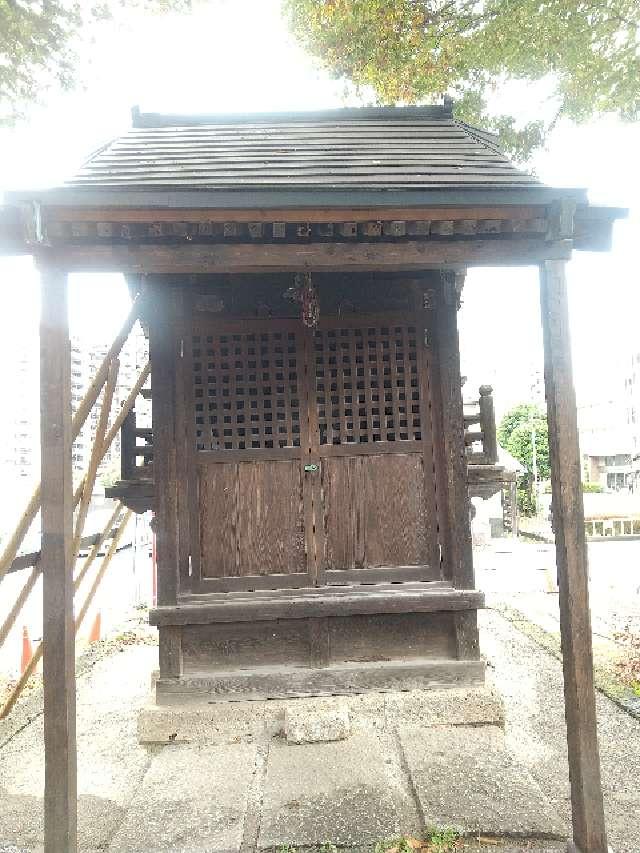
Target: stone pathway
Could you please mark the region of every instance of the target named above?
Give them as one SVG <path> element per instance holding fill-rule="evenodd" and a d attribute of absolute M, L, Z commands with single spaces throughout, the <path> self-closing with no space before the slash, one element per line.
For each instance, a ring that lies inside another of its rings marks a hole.
<path fill-rule="evenodd" d="M 149 675 L 158 650 L 144 645 L 126 646 L 99 660 L 79 681 L 79 832 L 82 853 L 150 853 L 170 850 L 179 853 L 268 850 L 287 845 L 309 849 L 329 842 L 361 851 L 372 849 L 375 842 L 404 834 L 416 835 L 427 825 L 454 825 L 471 835 L 465 851 L 561 851 L 570 825 L 560 664 L 496 613 L 482 613 L 482 644 L 489 661 L 489 675 L 506 700 L 506 738 L 501 727 L 501 707 L 491 692 L 446 691 L 381 694 L 335 699 L 210 705 L 177 715 L 170 709 L 140 716 L 139 710 L 149 696 Z M 42 838 L 42 720 L 33 697 L 12 720 L 0 724 L 0 853 L 39 850 Z M 640 830 L 635 817 L 640 810 L 640 724 L 602 697 L 598 701 L 605 795 L 612 845 L 617 853 L 636 853 L 640 848 Z M 479 833 L 502 843 L 472 844 L 472 837 Z M 165 746 L 140 745 L 138 735 Z"/>

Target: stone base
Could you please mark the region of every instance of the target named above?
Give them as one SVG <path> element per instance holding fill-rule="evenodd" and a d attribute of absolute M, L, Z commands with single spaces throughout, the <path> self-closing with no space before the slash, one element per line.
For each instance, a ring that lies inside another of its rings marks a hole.
<path fill-rule="evenodd" d="M 397 724 L 417 725 L 427 727 L 448 725 L 457 726 L 504 725 L 504 709 L 501 697 L 485 685 L 460 688 L 432 689 L 323 698 L 296 698 L 285 700 L 200 703 L 168 706 L 151 703 L 141 709 L 138 720 L 138 740 L 146 744 L 191 743 L 223 743 L 233 741 L 244 741 L 287 734 L 287 720 L 309 718 L 311 727 L 323 728 L 327 723 L 326 715 L 335 716 L 336 727 L 334 731 L 338 734 L 337 722 L 348 716 L 350 731 L 390 730 Z M 291 738 L 296 732 L 290 727 Z"/>

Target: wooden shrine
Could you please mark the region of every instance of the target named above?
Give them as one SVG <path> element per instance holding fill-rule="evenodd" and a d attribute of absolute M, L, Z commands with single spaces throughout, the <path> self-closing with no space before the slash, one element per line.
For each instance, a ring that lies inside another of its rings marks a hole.
<path fill-rule="evenodd" d="M 492 135 L 454 119 L 449 102 L 442 106 L 269 115 L 179 116 L 134 113 L 133 129 L 96 153 L 66 186 L 39 193 L 15 193 L 0 215 L 0 240 L 4 253 L 32 253 L 43 272 L 42 388 L 45 735 L 47 754 L 47 851 L 75 849 L 75 765 L 72 598 L 69 564 L 71 525 L 66 274 L 75 271 L 114 271 L 126 274 L 149 335 L 153 426 L 143 434 L 125 421 L 126 469 L 114 492 L 138 512 L 152 506 L 157 530 L 158 606 L 150 613 L 160 638 L 159 703 L 477 684 L 484 679 L 476 617 L 484 597 L 475 587 L 470 536 L 469 487 L 490 491 L 496 476 L 495 435 L 464 420 L 456 317 L 466 268 L 473 266 L 539 265 L 560 595 L 575 848 L 582 853 L 606 853 L 595 722 L 585 546 L 564 266 L 574 249 L 606 250 L 618 210 L 591 207 L 583 191 L 546 187 L 508 162 Z"/>

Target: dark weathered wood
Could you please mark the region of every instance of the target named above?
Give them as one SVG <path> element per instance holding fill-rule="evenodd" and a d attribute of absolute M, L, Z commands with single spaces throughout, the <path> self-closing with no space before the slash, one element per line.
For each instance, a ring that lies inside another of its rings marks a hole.
<path fill-rule="evenodd" d="M 245 591 L 237 591 L 225 593 L 207 593 L 189 594 L 180 598 L 180 606 L 207 604 L 232 601 L 259 600 L 275 601 L 298 597 L 302 594 L 306 597 L 322 597 L 327 595 L 328 589 L 325 585 L 324 587 L 305 587 L 301 594 L 300 588 L 291 587 L 274 590 L 266 588 L 249 592 Z M 401 587 L 393 582 L 381 582 L 376 585 L 375 591 L 381 593 L 387 592 L 410 591 L 410 587 L 405 584 Z M 359 586 L 349 585 L 335 585 L 330 588 L 331 597 L 352 595 L 354 590 L 361 591 Z M 417 588 L 421 590 L 430 589 L 451 590 L 450 585 L 443 581 L 421 582 Z"/>
<path fill-rule="evenodd" d="M 311 581 L 307 570 L 303 572 L 295 572 L 284 574 L 248 574 L 233 576 L 210 577 L 202 576 L 198 585 L 198 594 L 226 592 L 265 590 L 277 590 L 308 587 Z M 253 570 L 260 570 L 254 564 Z"/>
<path fill-rule="evenodd" d="M 326 539 L 323 521 L 322 469 L 320 465 L 320 444 L 318 410 L 314 385 L 314 371 L 311 367 L 315 362 L 314 341 L 314 333 L 312 329 L 306 329 L 303 338 L 302 354 L 304 365 L 301 375 L 302 382 L 300 388 L 303 417 L 301 427 L 301 441 L 303 472 L 303 502 L 305 547 L 307 554 L 307 567 L 312 583 L 316 585 L 324 584 Z"/>
<path fill-rule="evenodd" d="M 417 658 L 444 659 L 457 659 L 454 629 L 454 612 L 436 612 L 435 613 L 373 614 L 330 617 L 328 621 L 332 664 L 360 661 L 406 661 Z"/>
<path fill-rule="evenodd" d="M 499 264 L 528 265 L 550 259 L 569 259 L 571 252 L 571 242 L 567 240 L 549 244 L 542 239 L 510 238 L 502 239 L 475 239 L 450 241 L 444 240 L 421 242 L 408 240 L 396 243 L 343 243 L 193 245 L 160 246 L 146 245 L 113 245 L 67 246 L 46 250 L 46 257 L 53 262 L 63 264 L 71 271 L 109 271 L 127 273 L 166 273 L 195 274 L 225 272 L 297 271 L 301 269 L 322 270 L 373 270 L 383 268 L 411 270 L 450 265 L 491 266 Z"/>
<path fill-rule="evenodd" d="M 326 570 L 324 576 L 326 584 L 335 586 L 339 585 L 363 583 L 368 584 L 390 582 L 398 583 L 408 581 L 417 581 L 432 582 L 440 580 L 439 563 L 434 564 L 414 565 L 400 565 L 378 566 L 374 568 L 359 568 L 351 569 L 346 567 Z"/>
<path fill-rule="evenodd" d="M 496 425 L 494 403 L 492 393 L 492 387 L 488 385 L 482 385 L 479 390 L 480 396 L 479 400 L 480 418 L 480 423 L 482 435 L 482 445 L 485 458 L 487 464 L 492 464 L 498 462 L 498 451 Z"/>
<path fill-rule="evenodd" d="M 8 574 L 35 566 L 40 563 L 41 551 L 25 553 L 14 559 L 8 571 Z M 95 545 L 100 539 L 100 534 L 96 533 L 82 537 L 79 543 L 79 548 L 82 549 Z M 40 564 L 40 570 L 42 568 Z"/>
<path fill-rule="evenodd" d="M 159 669 L 161 678 L 179 678 L 183 673 L 182 628 L 183 627 L 170 625 L 159 628 Z"/>
<path fill-rule="evenodd" d="M 457 320 L 458 300 L 454 273 L 443 272 L 441 286 L 432 288 L 429 298 L 433 300 L 432 312 L 432 328 L 434 359 L 434 395 L 439 397 L 437 408 L 439 422 L 433 425 L 441 437 L 437 451 L 440 457 L 436 475 L 440 478 L 440 502 L 442 506 L 443 540 L 443 554 L 444 566 L 455 588 L 474 588 L 474 579 L 467 479 L 467 467 L 465 458 L 464 427 Z"/>
<path fill-rule="evenodd" d="M 454 624 L 456 643 L 456 650 L 458 659 L 463 660 L 478 660 L 480 656 L 479 642 L 476 610 L 471 610 L 467 611 L 459 611 L 454 614 Z"/>
<path fill-rule="evenodd" d="M 572 370 L 566 281 L 563 263 L 547 263 L 540 268 L 541 307 L 545 356 L 545 383 L 549 429 L 553 511 L 557 559 L 568 751 L 572 801 L 573 839 L 580 853 L 607 853 L 607 838 L 605 826 L 600 771 L 593 673 L 592 640 L 588 588 L 588 571 L 576 406 Z"/>
<path fill-rule="evenodd" d="M 464 661 L 415 658 L 405 662 L 369 662 L 343 663 L 321 668 L 293 667 L 278 667 L 270 671 L 266 668 L 229 674 L 213 674 L 209 676 L 184 676 L 180 679 L 159 679 L 156 683 L 156 702 L 161 705 L 198 703 L 203 701 L 256 700 L 305 696 L 412 690 L 439 687 L 458 687 L 482 684 L 486 665 L 484 661 Z"/>
<path fill-rule="evenodd" d="M 308 620 L 296 620 L 256 621 L 215 624 L 188 625 L 180 629 L 183 633 L 184 674 L 188 675 L 194 673 L 205 674 L 221 670 L 254 669 L 261 667 L 293 665 L 298 666 L 308 666 L 310 658 Z"/>
<path fill-rule="evenodd" d="M 309 655 L 311 666 L 318 667 L 324 667 L 329 665 L 331 655 L 329 633 L 329 623 L 328 618 L 310 618 L 308 621 L 309 643 Z"/>
<path fill-rule="evenodd" d="M 323 595 L 305 595 L 303 590 L 299 595 L 280 598 L 246 597 L 203 604 L 192 604 L 179 607 L 158 607 L 150 612 L 150 623 L 157 625 L 178 625 L 288 618 L 302 618 L 352 614 L 425 612 L 473 609 L 484 605 L 484 596 L 480 591 L 427 586 L 419 583 L 401 585 L 392 585 L 395 589 L 361 586 L 352 588 L 348 594 L 336 595 L 327 590 Z"/>
<path fill-rule="evenodd" d="M 77 785 L 75 711 L 75 654 L 73 608 L 73 576 L 72 549 L 73 503 L 71 453 L 72 440 L 70 386 L 70 351 L 67 309 L 67 274 L 55 269 L 43 268 L 42 273 L 40 348 L 42 501 L 41 506 L 42 532 L 41 563 L 43 568 L 44 722 L 45 762 L 44 832 L 46 853 L 75 853 L 77 846 Z"/>
<path fill-rule="evenodd" d="M 303 476 L 299 460 L 281 460 L 273 461 L 208 465 L 200 470 L 201 566 L 202 578 L 246 577 L 303 573 L 308 569 L 304 551 Z"/>
<path fill-rule="evenodd" d="M 121 480 L 127 480 L 131 479 L 135 476 L 136 460 L 136 415 L 133 408 L 127 415 L 123 422 L 121 429 L 120 438 L 121 472 Z"/>
<path fill-rule="evenodd" d="M 154 508 L 156 519 L 156 551 L 158 582 L 158 603 L 168 605 L 176 603 L 178 584 L 178 569 L 177 491 L 176 476 L 176 364 L 178 355 L 174 321 L 174 305 L 171 291 L 166 283 L 156 280 L 148 285 L 150 297 L 149 322 L 149 346 L 152 369 L 152 424 L 155 450 L 154 467 Z"/>
<path fill-rule="evenodd" d="M 430 548 L 430 562 L 433 577 L 441 577 L 440 545 L 439 541 L 435 447 L 439 439 L 434 433 L 434 403 L 431 389 L 432 381 L 432 343 L 429 332 L 429 311 L 424 299 L 429 280 L 424 279 L 413 282 L 412 289 L 413 304 L 417 323 L 416 335 L 417 339 L 417 366 L 420 394 L 420 419 L 426 515 L 425 519 L 427 538 Z M 430 273 L 431 278 L 436 274 Z"/>
<path fill-rule="evenodd" d="M 175 457 L 178 569 L 178 584 L 180 591 L 189 591 L 192 587 L 191 565 L 192 543 L 193 537 L 191 533 L 191 512 L 193 505 L 190 494 L 195 484 L 193 475 L 192 454 L 194 446 L 191 440 L 191 423 L 194 419 L 191 401 L 192 373 L 184 362 L 189 359 L 191 349 L 188 344 L 191 331 L 190 320 L 187 316 L 188 311 L 187 302 L 189 294 L 182 288 L 174 292 L 173 299 L 176 346 L 175 351 L 176 364 L 175 375 Z"/>

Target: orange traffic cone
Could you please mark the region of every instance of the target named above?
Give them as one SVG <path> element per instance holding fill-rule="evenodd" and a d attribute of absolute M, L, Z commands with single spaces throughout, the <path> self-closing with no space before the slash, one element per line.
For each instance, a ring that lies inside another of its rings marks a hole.
<path fill-rule="evenodd" d="M 89 642 L 92 643 L 100 641 L 101 635 L 101 613 L 98 609 L 89 635 Z"/>
<path fill-rule="evenodd" d="M 21 676 L 25 672 L 32 658 L 33 654 L 32 644 L 29 635 L 27 627 L 23 626 L 22 650 L 21 657 Z"/>

